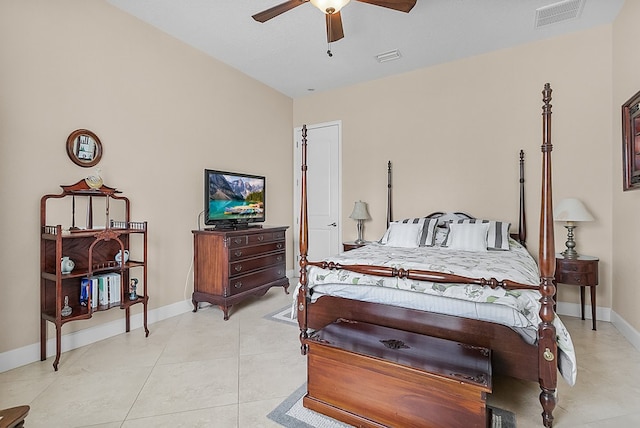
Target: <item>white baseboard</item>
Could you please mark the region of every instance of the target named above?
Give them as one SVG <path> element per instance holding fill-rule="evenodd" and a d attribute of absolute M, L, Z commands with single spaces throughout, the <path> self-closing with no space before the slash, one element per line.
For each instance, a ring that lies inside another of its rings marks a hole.
<path fill-rule="evenodd" d="M 558 302 L 557 305 L 556 312 L 560 315 L 565 315 L 575 317 L 581 317 L 581 309 L 580 304 L 571 303 L 563 302 Z M 596 307 L 596 319 L 602 321 L 611 322 L 611 309 L 609 308 Z M 591 306 L 585 303 L 585 318 L 590 320 L 592 319 L 591 312 Z"/>
<path fill-rule="evenodd" d="M 596 307 L 596 319 L 599 321 L 611 322 L 616 328 L 634 347 L 640 351 L 640 333 L 636 330 L 625 320 L 609 308 Z M 557 313 L 560 315 L 564 315 L 576 317 L 581 317 L 581 308 L 579 304 L 562 302 L 558 302 L 557 307 Z M 585 319 L 591 320 L 591 305 L 585 305 Z"/>
<path fill-rule="evenodd" d="M 124 317 L 118 320 L 63 335 L 61 339 L 61 353 L 74 349 L 123 333 L 125 329 L 125 321 Z M 8 351 L 0 354 L 0 373 L 40 360 L 40 342 Z M 148 311 L 148 325 L 193 310 L 192 300 L 186 300 Z M 131 330 L 143 327 L 143 314 L 132 314 L 130 321 Z M 55 355 L 55 337 L 47 340 L 47 357 Z"/>
<path fill-rule="evenodd" d="M 640 352 L 640 333 L 625 320 L 616 313 L 617 312 L 612 311 L 611 320 L 612 323 L 629 342 Z"/>
<path fill-rule="evenodd" d="M 125 329 L 125 322 L 124 318 L 93 327 L 63 335 L 61 339 L 61 353 L 74 349 L 123 333 Z M 40 342 L 4 352 L 0 354 L 0 373 L 40 360 Z M 148 325 L 193 310 L 193 305 L 190 299 L 148 311 Z M 130 321 L 131 330 L 143 327 L 143 314 L 132 314 Z M 55 338 L 49 338 L 47 342 L 47 358 L 55 355 Z M 290 270 L 286 272 L 288 278 L 293 279 L 296 270 Z M 291 281 L 294 287 L 295 283 Z"/>

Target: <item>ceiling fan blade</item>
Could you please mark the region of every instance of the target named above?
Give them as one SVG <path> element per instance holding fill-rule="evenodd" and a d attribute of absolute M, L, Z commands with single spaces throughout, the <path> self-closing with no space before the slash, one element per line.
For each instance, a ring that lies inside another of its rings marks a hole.
<path fill-rule="evenodd" d="M 416 0 L 355 0 L 361 2 L 379 6 L 403 12 L 408 12 L 416 5 Z"/>
<path fill-rule="evenodd" d="M 343 38 L 344 37 L 343 28 L 340 12 L 339 11 L 331 14 L 326 14 L 327 39 L 328 43 L 334 42 Z"/>
<path fill-rule="evenodd" d="M 296 7 L 308 2 L 308 0 L 289 0 L 285 2 L 265 10 L 256 14 L 252 16 L 253 19 L 259 22 L 263 23 L 275 17 Z"/>

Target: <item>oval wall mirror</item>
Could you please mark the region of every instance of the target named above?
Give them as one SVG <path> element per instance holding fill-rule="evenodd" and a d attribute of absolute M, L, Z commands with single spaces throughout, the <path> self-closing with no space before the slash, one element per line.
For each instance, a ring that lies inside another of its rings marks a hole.
<path fill-rule="evenodd" d="M 67 152 L 71 160 L 76 164 L 82 167 L 91 167 L 96 165 L 100 161 L 102 154 L 102 145 L 98 137 L 91 131 L 84 129 L 79 129 L 72 132 L 68 137 L 66 145 Z"/>

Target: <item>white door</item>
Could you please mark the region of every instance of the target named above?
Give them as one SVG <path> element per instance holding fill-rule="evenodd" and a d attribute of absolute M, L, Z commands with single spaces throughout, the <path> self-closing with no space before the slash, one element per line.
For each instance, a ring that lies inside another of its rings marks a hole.
<path fill-rule="evenodd" d="M 307 200 L 309 241 L 308 260 L 318 261 L 341 251 L 341 226 L 340 222 L 341 180 L 340 176 L 341 166 L 341 121 L 307 126 Z M 294 129 L 294 246 L 296 258 L 296 266 L 295 271 L 299 273 L 299 248 L 301 177 L 301 156 L 302 126 Z"/>

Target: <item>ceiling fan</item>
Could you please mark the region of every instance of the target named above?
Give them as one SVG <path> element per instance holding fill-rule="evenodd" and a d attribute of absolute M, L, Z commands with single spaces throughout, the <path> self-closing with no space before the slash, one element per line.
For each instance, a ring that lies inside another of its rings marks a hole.
<path fill-rule="evenodd" d="M 324 13 L 326 18 L 327 38 L 328 43 L 334 42 L 344 37 L 342 22 L 340 12 L 341 8 L 348 4 L 350 0 L 290 0 L 253 15 L 252 18 L 257 21 L 263 23 L 279 15 L 305 3 L 309 2 L 315 6 Z M 416 0 L 355 0 L 357 1 L 408 13 L 416 5 Z"/>

